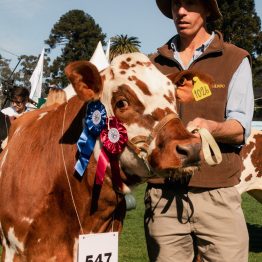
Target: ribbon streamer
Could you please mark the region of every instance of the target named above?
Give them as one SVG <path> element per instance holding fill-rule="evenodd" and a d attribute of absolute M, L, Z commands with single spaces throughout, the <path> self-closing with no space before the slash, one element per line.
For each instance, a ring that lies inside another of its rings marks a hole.
<path fill-rule="evenodd" d="M 113 181 L 120 189 L 122 184 L 120 176 L 120 172 L 118 156 L 123 150 L 128 140 L 127 131 L 123 125 L 114 117 L 112 117 L 107 119 L 107 127 L 101 131 L 100 137 L 103 147 L 100 153 L 97 166 L 96 175 L 96 184 L 102 185 L 107 167 L 110 162 L 112 177 Z"/>
<path fill-rule="evenodd" d="M 97 137 L 101 132 L 105 126 L 106 122 L 106 111 L 104 105 L 100 101 L 96 101 L 90 103 L 87 108 L 87 111 L 85 121 L 85 126 L 83 130 L 77 143 L 78 150 L 79 154 L 79 158 L 75 166 L 75 169 L 80 176 L 84 176 L 83 175 L 88 165 L 91 156 L 93 152 Z"/>

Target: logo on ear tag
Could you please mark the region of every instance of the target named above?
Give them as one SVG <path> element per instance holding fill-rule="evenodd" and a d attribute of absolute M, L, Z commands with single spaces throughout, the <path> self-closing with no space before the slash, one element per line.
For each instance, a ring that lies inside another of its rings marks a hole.
<path fill-rule="evenodd" d="M 193 94 L 195 101 L 198 101 L 206 98 L 212 95 L 211 91 L 208 84 L 205 83 L 201 81 L 198 77 L 194 77 L 193 80 L 194 86 L 192 90 L 192 94 Z"/>

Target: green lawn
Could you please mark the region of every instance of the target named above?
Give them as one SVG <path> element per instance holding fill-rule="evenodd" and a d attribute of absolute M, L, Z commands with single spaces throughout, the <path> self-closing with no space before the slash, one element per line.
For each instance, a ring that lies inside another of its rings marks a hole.
<path fill-rule="evenodd" d="M 137 209 L 129 211 L 128 210 L 126 218 L 124 222 L 124 228 L 122 233 L 120 237 L 119 254 L 119 262 L 144 262 L 148 261 L 147 256 L 145 243 L 145 239 L 143 229 L 143 219 L 144 207 L 143 200 L 145 185 L 141 185 L 133 192 L 136 198 L 137 204 Z M 262 262 L 262 205 L 260 204 L 247 194 L 243 194 L 243 200 L 242 204 L 244 211 L 250 235 L 250 245 L 249 262 Z"/>
<path fill-rule="evenodd" d="M 145 185 L 141 185 L 133 192 L 136 198 L 137 204 L 137 209 L 127 212 L 126 218 L 124 222 L 124 228 L 122 233 L 120 237 L 119 252 L 119 262 L 144 262 L 148 261 L 147 257 L 144 234 L 143 227 L 143 220 L 144 208 L 143 199 L 144 195 Z M 262 262 L 262 205 L 257 202 L 247 194 L 243 194 L 243 203 L 242 205 L 245 213 L 250 235 L 250 247 L 249 262 Z"/>

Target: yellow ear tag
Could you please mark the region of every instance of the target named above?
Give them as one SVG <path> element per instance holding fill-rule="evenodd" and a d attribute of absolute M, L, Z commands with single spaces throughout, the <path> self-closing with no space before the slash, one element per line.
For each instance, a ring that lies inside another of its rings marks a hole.
<path fill-rule="evenodd" d="M 206 98 L 212 95 L 211 91 L 208 84 L 207 84 L 203 82 L 197 77 L 196 76 L 192 78 L 194 79 L 193 80 L 194 86 L 192 90 L 192 91 L 195 101 L 198 101 Z"/>

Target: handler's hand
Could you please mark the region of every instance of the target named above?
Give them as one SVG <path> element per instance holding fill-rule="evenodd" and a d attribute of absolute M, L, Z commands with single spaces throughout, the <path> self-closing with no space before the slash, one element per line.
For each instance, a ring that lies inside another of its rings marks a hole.
<path fill-rule="evenodd" d="M 195 118 L 195 119 L 189 122 L 188 121 L 187 128 L 192 130 L 193 129 L 205 128 L 206 129 L 212 134 L 216 131 L 218 126 L 218 122 L 215 121 L 209 120 L 202 118 Z"/>
<path fill-rule="evenodd" d="M 218 122 L 201 118 L 195 118 L 195 119 L 189 122 L 187 126 L 188 129 L 191 130 L 200 128 L 204 128 L 208 130 L 216 140 L 216 141 L 229 144 L 243 144 L 244 138 L 244 129 L 240 123 L 236 120 L 232 119 L 226 120 L 222 122 Z"/>

